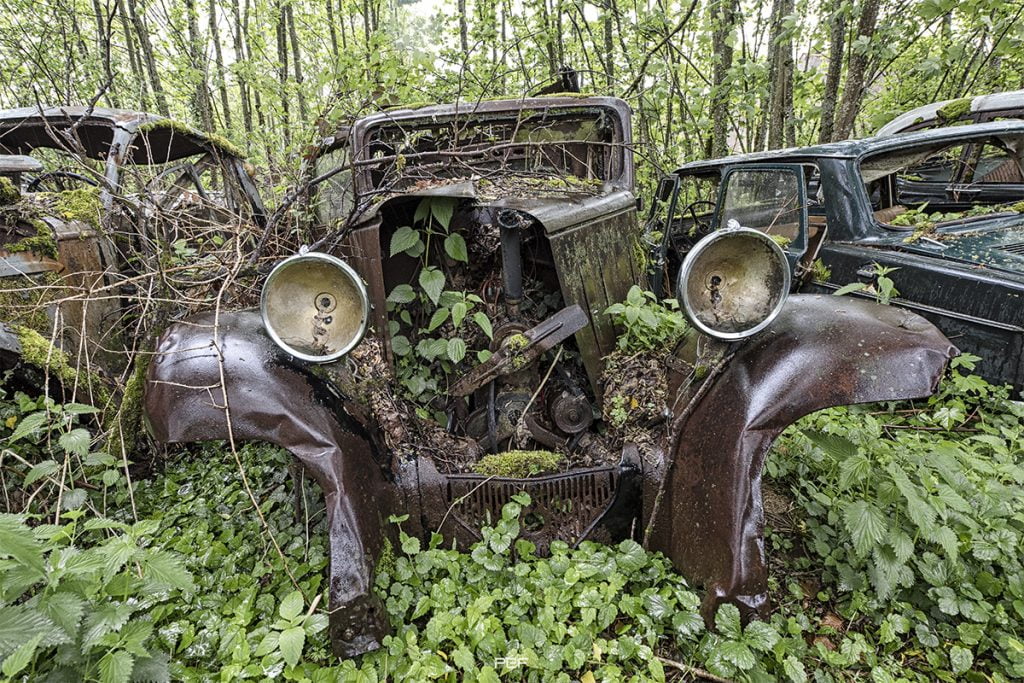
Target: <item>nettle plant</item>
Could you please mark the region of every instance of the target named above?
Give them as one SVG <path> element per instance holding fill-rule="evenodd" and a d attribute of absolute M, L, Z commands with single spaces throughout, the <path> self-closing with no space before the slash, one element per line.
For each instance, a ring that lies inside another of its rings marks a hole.
<path fill-rule="evenodd" d="M 840 296 L 855 292 L 862 291 L 872 294 L 880 304 L 888 305 L 892 299 L 899 296 L 899 291 L 895 286 L 893 279 L 888 276 L 899 268 L 893 267 L 888 267 L 876 263 L 872 264 L 875 283 L 856 282 L 850 283 L 835 291 L 833 295 Z"/>
<path fill-rule="evenodd" d="M 634 353 L 669 348 L 680 338 L 688 327 L 675 299 L 665 299 L 660 302 L 655 294 L 635 285 L 630 288 L 625 302 L 613 304 L 604 310 L 621 331 L 617 341 L 618 349 L 628 353 Z"/>
<path fill-rule="evenodd" d="M 417 411 L 422 418 L 444 419 L 443 415 L 434 415 L 426 405 L 430 398 L 443 391 L 446 379 L 471 351 L 466 337 L 479 336 L 468 331 L 466 325 L 473 323 L 489 340 L 493 334 L 492 324 L 480 297 L 470 292 L 445 289 L 449 281 L 443 266 L 444 258 L 456 263 L 468 263 L 468 252 L 465 239 L 450 228 L 457 201 L 450 198 L 426 198 L 419 203 L 413 217 L 413 226 L 401 226 L 392 235 L 389 251 L 391 257 L 404 253 L 420 261 L 415 287 L 412 283 L 398 284 L 388 295 L 389 323 L 392 349 L 397 359 L 398 379 L 407 397 L 420 405 Z M 479 363 L 491 356 L 489 349 L 481 349 L 472 354 Z"/>

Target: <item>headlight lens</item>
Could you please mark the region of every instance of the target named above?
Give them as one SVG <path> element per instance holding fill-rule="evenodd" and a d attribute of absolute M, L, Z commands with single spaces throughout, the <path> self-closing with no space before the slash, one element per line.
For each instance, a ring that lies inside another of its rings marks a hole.
<path fill-rule="evenodd" d="M 340 258 L 317 252 L 309 252 L 288 258 L 277 265 L 266 280 L 261 294 L 261 312 L 264 326 L 271 338 L 283 349 L 294 357 L 310 362 L 327 363 L 343 357 L 361 341 L 366 332 L 369 314 L 369 301 L 366 288 L 358 274 Z"/>

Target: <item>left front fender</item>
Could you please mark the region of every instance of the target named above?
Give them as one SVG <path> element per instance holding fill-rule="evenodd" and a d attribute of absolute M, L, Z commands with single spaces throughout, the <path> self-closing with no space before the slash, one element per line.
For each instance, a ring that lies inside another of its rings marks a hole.
<path fill-rule="evenodd" d="M 214 314 L 197 315 L 171 326 L 159 340 L 157 352 L 148 369 L 144 408 L 154 438 L 163 443 L 181 443 L 230 438 L 236 441 L 267 441 L 288 449 L 298 458 L 324 491 L 327 513 L 330 567 L 329 596 L 331 641 L 338 656 L 350 657 L 377 648 L 390 629 L 383 603 L 372 591 L 376 561 L 382 551 L 388 515 L 395 511 L 399 494 L 374 455 L 373 441 L 363 425 L 344 411 L 342 398 L 277 347 L 264 332 L 258 312 L 221 313 L 216 329 Z"/>

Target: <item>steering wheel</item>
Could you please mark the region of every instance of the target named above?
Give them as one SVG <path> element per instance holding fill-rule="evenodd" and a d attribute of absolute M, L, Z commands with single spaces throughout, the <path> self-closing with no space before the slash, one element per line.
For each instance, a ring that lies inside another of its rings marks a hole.
<path fill-rule="evenodd" d="M 705 207 L 709 207 L 712 213 L 716 207 L 716 203 L 708 200 L 696 200 L 688 205 L 683 213 L 688 213 L 693 220 L 693 224 L 696 230 L 697 234 L 702 236 L 711 232 L 711 228 L 710 224 L 702 221 L 698 216 L 698 208 Z"/>
<path fill-rule="evenodd" d="M 42 191 L 59 192 L 67 191 L 74 188 L 72 183 L 66 181 L 72 181 L 91 186 L 98 186 L 97 182 L 90 178 L 81 174 L 69 171 L 58 170 L 43 173 L 32 179 L 26 186 L 26 192 L 39 192 L 42 186 Z"/>

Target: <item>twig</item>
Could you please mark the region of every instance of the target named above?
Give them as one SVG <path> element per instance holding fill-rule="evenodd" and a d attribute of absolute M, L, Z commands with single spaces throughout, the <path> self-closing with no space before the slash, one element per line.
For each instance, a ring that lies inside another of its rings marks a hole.
<path fill-rule="evenodd" d="M 705 670 L 659 656 L 655 656 L 657 660 L 664 664 L 679 670 L 685 673 L 718 683 L 735 683 L 730 679 L 720 677 Z"/>

